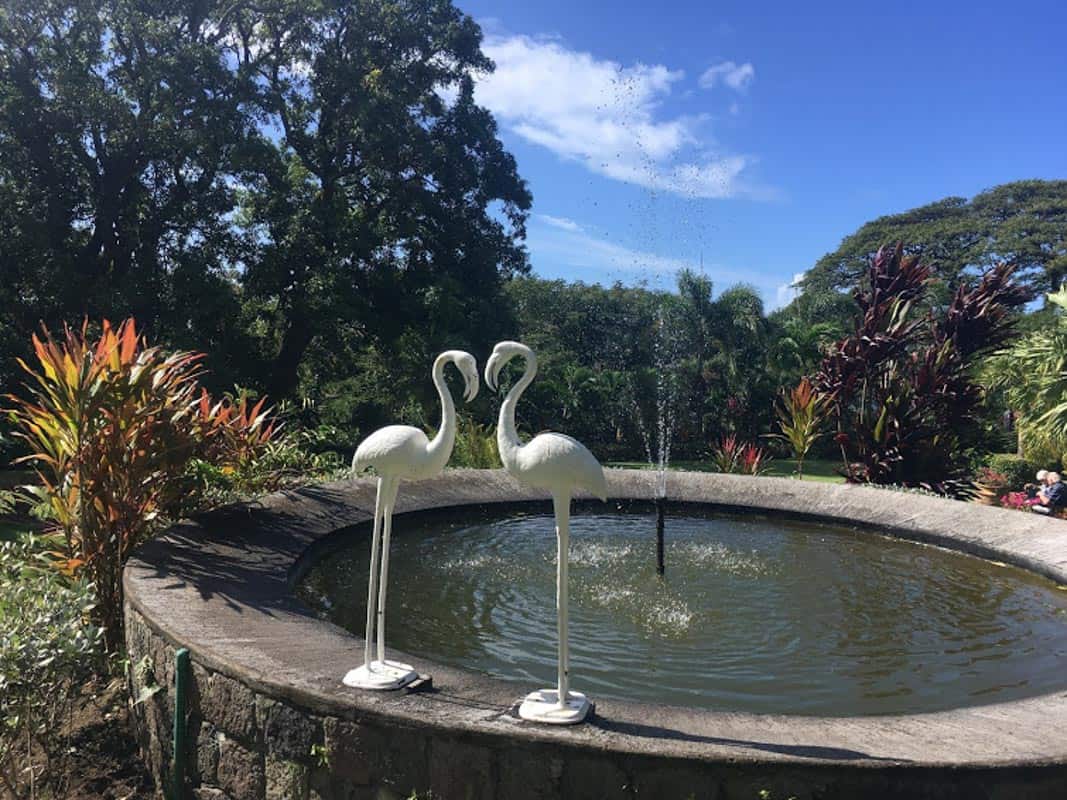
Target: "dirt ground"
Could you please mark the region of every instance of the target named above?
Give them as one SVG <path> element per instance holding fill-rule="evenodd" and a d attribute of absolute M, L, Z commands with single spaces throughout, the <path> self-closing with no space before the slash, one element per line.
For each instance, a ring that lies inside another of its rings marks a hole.
<path fill-rule="evenodd" d="M 130 731 L 127 695 L 122 680 L 88 686 L 78 699 L 69 726 L 72 750 L 68 767 L 70 782 L 63 796 L 65 800 L 150 800 L 154 795 L 150 779 L 139 758 L 137 745 Z"/>

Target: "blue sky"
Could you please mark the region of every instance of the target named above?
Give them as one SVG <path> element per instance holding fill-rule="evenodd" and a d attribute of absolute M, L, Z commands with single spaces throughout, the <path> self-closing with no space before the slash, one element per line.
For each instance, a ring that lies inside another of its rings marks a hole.
<path fill-rule="evenodd" d="M 1060 2 L 809 2 L 805 3 L 697 2 L 638 3 L 459 0 L 459 6 L 483 25 L 486 52 L 497 62 L 497 72 L 479 83 L 475 97 L 495 113 L 505 140 L 535 196 L 527 240 L 535 273 L 546 277 L 670 287 L 679 266 L 703 264 L 719 291 L 741 280 L 757 286 L 770 309 L 789 298 L 788 283 L 865 221 L 952 195 L 968 196 L 1002 182 L 1025 178 L 1067 178 L 1067 4 Z"/>

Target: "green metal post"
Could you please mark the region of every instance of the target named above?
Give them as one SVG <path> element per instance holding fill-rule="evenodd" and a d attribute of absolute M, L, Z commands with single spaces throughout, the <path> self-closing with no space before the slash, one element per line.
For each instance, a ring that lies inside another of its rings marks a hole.
<path fill-rule="evenodd" d="M 186 771 L 187 746 L 186 741 L 186 718 L 190 655 L 188 649 L 182 648 L 175 653 L 175 691 L 172 764 L 173 768 L 172 779 L 172 800 L 182 800 L 184 793 L 184 779 Z"/>

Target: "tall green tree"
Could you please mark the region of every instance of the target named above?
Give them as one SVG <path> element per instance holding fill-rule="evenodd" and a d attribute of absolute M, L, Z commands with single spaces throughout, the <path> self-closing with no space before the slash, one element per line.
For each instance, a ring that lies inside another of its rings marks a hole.
<path fill-rule="evenodd" d="M 252 137 L 241 80 L 220 56 L 217 6 L 202 0 L 13 0 L 0 7 L 0 266 L 0 314 L 12 340 L 25 341 L 41 320 L 51 324 L 88 317 L 133 315 L 160 338 L 185 341 L 193 330 L 199 347 L 223 350 L 238 309 L 232 276 L 239 239 L 229 217 L 235 206 L 234 165 Z"/>
<path fill-rule="evenodd" d="M 766 426 L 776 386 L 769 382 L 768 359 L 772 330 L 764 313 L 762 300 L 756 288 L 742 284 L 731 286 L 714 297 L 712 283 L 707 277 L 684 271 L 678 277 L 678 309 L 674 314 L 675 347 L 680 353 L 686 387 L 681 411 L 679 436 L 702 449 L 725 434 L 736 433 L 750 439 Z"/>
<path fill-rule="evenodd" d="M 978 273 L 1003 260 L 1015 265 L 1019 282 L 1034 292 L 1058 288 L 1067 270 L 1067 180 L 1026 180 L 996 186 L 970 199 L 951 197 L 914 209 L 872 220 L 844 239 L 838 249 L 822 257 L 803 278 L 804 293 L 816 297 L 857 286 L 864 277 L 869 261 L 881 247 L 899 241 L 907 242 L 904 255 L 919 257 L 930 266 L 934 280 L 930 300 L 944 308 L 959 287 L 973 281 Z"/>
<path fill-rule="evenodd" d="M 473 101 L 474 78 L 494 68 L 482 51 L 479 27 L 446 0 L 300 0 L 278 0 L 262 8 L 249 6 L 230 15 L 229 40 L 239 73 L 249 76 L 255 87 L 254 105 L 276 146 L 247 173 L 242 220 L 255 234 L 256 250 L 246 264 L 242 286 L 274 348 L 263 379 L 275 395 L 291 395 L 298 385 L 302 363 L 316 341 L 337 351 L 345 338 L 376 349 L 403 374 L 412 374 L 444 342 L 463 347 L 501 327 L 506 316 L 500 306 L 503 280 L 528 269 L 523 242 L 530 194 L 499 139 L 492 115 Z"/>

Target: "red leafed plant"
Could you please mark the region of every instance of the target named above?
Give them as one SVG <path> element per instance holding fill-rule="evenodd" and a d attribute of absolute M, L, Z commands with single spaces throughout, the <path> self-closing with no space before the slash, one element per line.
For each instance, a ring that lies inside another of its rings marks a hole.
<path fill-rule="evenodd" d="M 735 434 L 730 434 L 722 438 L 717 446 L 713 448 L 710 455 L 713 468 L 719 472 L 758 475 L 766 470 L 766 454 L 764 449 L 753 444 L 740 442 Z"/>
<path fill-rule="evenodd" d="M 740 461 L 741 473 L 752 475 L 758 475 L 762 473 L 765 468 L 764 464 L 766 455 L 764 449 L 750 443 L 742 448 Z"/>
<path fill-rule="evenodd" d="M 129 554 L 183 498 L 188 489 L 182 475 L 194 457 L 238 465 L 272 436 L 274 429 L 261 402 L 250 410 L 245 403 L 212 403 L 199 384 L 201 355 L 187 352 L 172 353 L 146 345 L 131 318 L 115 328 L 105 321 L 98 339 L 91 341 L 87 322 L 78 330 L 67 328 L 57 340 L 46 330 L 33 338 L 36 365 L 19 362 L 29 377 L 23 396 L 7 395 L 16 432 L 28 446 L 31 453 L 19 460 L 34 467 L 39 484 L 28 489 L 46 506 L 66 545 L 57 555 L 56 566 L 68 573 L 85 570 L 99 597 L 92 614 L 104 629 L 105 646 L 113 653 L 122 646 L 121 570 Z"/>
<path fill-rule="evenodd" d="M 1014 336 L 1015 310 L 1029 299 L 1028 293 L 1012 279 L 1014 268 L 1002 263 L 987 270 L 973 286 L 960 286 L 943 314 L 918 314 L 916 304 L 923 299 L 930 281 L 930 270 L 915 257 L 904 255 L 902 244 L 892 248 L 883 248 L 872 258 L 864 284 L 853 293 L 861 314 L 854 333 L 832 346 L 813 379 L 814 389 L 827 398 L 847 476 L 854 481 L 927 487 L 946 493 L 965 494 L 973 488 L 966 471 L 968 450 L 974 447 L 981 428 L 976 419 L 984 394 L 971 375 L 977 359 L 1003 347 Z"/>
<path fill-rule="evenodd" d="M 803 478 L 803 465 L 805 457 L 820 435 L 819 429 L 823 422 L 828 410 L 827 398 L 817 393 L 808 378 L 804 377 L 794 389 L 781 391 L 779 402 L 775 408 L 781 433 L 768 434 L 771 437 L 783 440 L 792 448 L 797 464 L 797 478 Z"/>
<path fill-rule="evenodd" d="M 266 398 L 262 398 L 250 407 L 248 398 L 242 395 L 235 401 L 227 396 L 213 404 L 206 390 L 202 389 L 198 405 L 198 420 L 202 428 L 202 434 L 205 445 L 204 455 L 206 459 L 226 468 L 240 469 L 250 464 L 274 438 L 280 429 L 272 414 L 273 408 L 265 408 Z"/>

